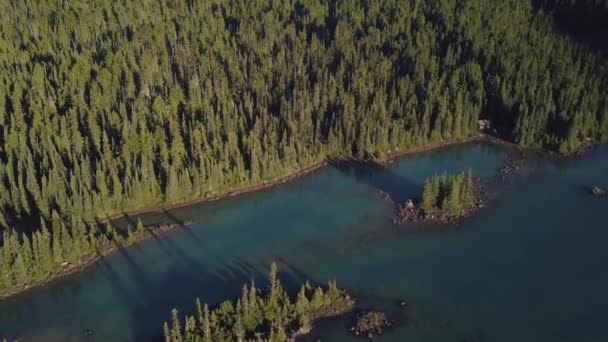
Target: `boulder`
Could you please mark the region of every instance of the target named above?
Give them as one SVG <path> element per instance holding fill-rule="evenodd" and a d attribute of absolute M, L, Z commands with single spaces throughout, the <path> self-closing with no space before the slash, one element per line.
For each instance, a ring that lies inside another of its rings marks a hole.
<path fill-rule="evenodd" d="M 596 196 L 607 196 L 608 194 L 608 190 L 600 187 L 598 186 L 596 186 L 592 188 L 592 194 Z"/>
<path fill-rule="evenodd" d="M 405 203 L 405 208 L 409 210 L 415 209 L 414 208 L 415 206 L 413 201 L 410 199 L 408 199 Z"/>

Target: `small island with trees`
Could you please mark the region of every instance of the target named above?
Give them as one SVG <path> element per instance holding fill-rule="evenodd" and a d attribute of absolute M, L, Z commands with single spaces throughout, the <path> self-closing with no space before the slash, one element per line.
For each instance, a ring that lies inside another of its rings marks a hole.
<path fill-rule="evenodd" d="M 200 300 L 196 299 L 196 313 L 192 316 L 188 316 L 181 320 L 176 309 L 172 310 L 172 322 L 163 324 L 164 342 L 201 341 L 207 342 L 216 341 L 251 341 L 284 342 L 306 334 L 310 332 L 315 321 L 319 319 L 336 316 L 349 312 L 353 309 L 355 302 L 353 298 L 343 290 L 338 289 L 335 282 L 330 282 L 326 288 L 311 286 L 308 282 L 302 286 L 294 301 L 283 288 L 277 276 L 277 265 L 273 263 L 270 270 L 268 291 L 263 291 L 253 286 L 244 285 L 241 297 L 235 301 L 225 301 L 214 309 L 209 309 L 207 304 L 201 305 Z"/>
<path fill-rule="evenodd" d="M 449 174 L 435 175 L 426 179 L 422 195 L 419 201 L 407 200 L 404 206 L 399 209 L 397 223 L 420 221 L 433 221 L 446 223 L 450 223 L 468 216 L 482 206 L 480 192 L 473 178 L 470 168 L 468 171 L 457 174 Z"/>

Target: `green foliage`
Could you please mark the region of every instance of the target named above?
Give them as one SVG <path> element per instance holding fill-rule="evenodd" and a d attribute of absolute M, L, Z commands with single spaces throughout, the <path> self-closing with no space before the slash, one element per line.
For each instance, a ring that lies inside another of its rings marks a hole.
<path fill-rule="evenodd" d="M 139 1 L 23 1 L 0 1 L 0 12 L 9 13 L 0 24 L 0 227 L 41 220 L 52 229 L 37 237 L 45 265 L 34 272 L 37 276 L 50 273 L 57 264 L 89 253 L 103 235 L 88 234 L 83 222 L 163 203 L 175 203 L 225 192 L 281 176 L 333 155 L 380 159 L 388 152 L 477 134 L 477 119 L 490 119 L 500 135 L 523 145 L 551 147 L 570 154 L 587 141 L 608 141 L 608 64 L 600 55 L 558 32 L 552 14 L 533 8 L 531 0 L 459 1 L 388 0 L 378 1 L 255 0 L 161 1 L 153 6 Z M 470 203 L 466 191 L 448 193 L 446 203 L 434 184 L 423 207 L 456 210 L 456 202 Z M 19 254 L 28 273 L 31 256 L 15 253 L 2 263 L 14 265 Z M 37 232 L 27 231 L 30 246 Z M 119 244 L 122 234 L 110 236 Z"/>
<path fill-rule="evenodd" d="M 74 223 L 75 229 L 69 232 L 62 228 L 63 224 L 59 221 L 54 225 L 52 235 L 47 229 L 43 221 L 42 227 L 31 235 L 19 234 L 12 230 L 4 230 L 2 238 L 4 244 L 0 251 L 0 296 L 19 291 L 37 283 L 43 282 L 53 275 L 63 272 L 68 268 L 92 260 L 98 255 L 99 251 L 122 246 L 124 240 L 123 236 L 108 224 L 104 231 L 97 226 L 92 226 L 88 229 L 84 228 L 82 222 Z M 131 244 L 136 241 L 138 232 L 132 232 L 130 228 L 127 232 L 126 244 Z"/>
<path fill-rule="evenodd" d="M 469 208 L 475 204 L 476 198 L 473 180 L 472 172 L 469 168 L 469 170 L 460 174 L 452 175 L 442 174 L 444 175 L 436 175 L 430 178 L 426 179 L 420 205 L 423 210 L 428 213 L 439 212 L 452 216 L 457 216 L 465 209 Z"/>
<path fill-rule="evenodd" d="M 136 226 L 136 232 L 140 234 L 143 234 L 145 232 L 145 228 L 140 218 L 138 218 Z"/>
<path fill-rule="evenodd" d="M 127 246 L 135 244 L 136 240 L 135 236 L 130 226 L 129 226 L 127 231 L 127 235 L 126 244 Z"/>
<path fill-rule="evenodd" d="M 459 179 L 455 177 L 449 180 L 444 189 L 445 195 L 442 200 L 442 204 L 441 209 L 445 212 L 451 215 L 455 215 L 459 213 L 463 206 L 461 201 L 460 194 L 461 184 Z"/>
<path fill-rule="evenodd" d="M 436 207 L 436 202 L 439 195 L 439 188 L 435 182 L 431 179 L 426 179 L 424 185 L 421 203 L 420 205 L 423 210 L 429 211 Z"/>
<path fill-rule="evenodd" d="M 608 135 L 606 113 L 607 63 L 602 58 L 556 32 L 551 15 L 535 10 L 529 1 L 445 1 L 438 3 L 419 0 L 351 1 L 324 2 L 300 0 L 294 4 L 282 1 L 184 1 L 148 6 L 140 2 L 70 1 L 69 11 L 65 2 L 36 2 L 0 3 L 0 10 L 11 14 L 0 24 L 0 222 L 4 226 L 28 216 L 50 218 L 53 209 L 66 218 L 75 214 L 87 221 L 164 202 L 175 203 L 273 178 L 335 154 L 377 159 L 389 151 L 474 134 L 480 115 L 492 119 L 504 136 L 525 145 L 555 146 L 565 153 L 573 152 L 586 138 L 605 139 Z"/>
<path fill-rule="evenodd" d="M 302 286 L 294 303 L 286 293 L 277 279 L 277 265 L 273 263 L 269 277 L 270 285 L 266 295 L 259 295 L 261 291 L 253 286 L 244 285 L 242 297 L 235 302 L 227 301 L 210 311 L 207 305 L 202 310 L 200 300 L 196 300 L 196 316 L 186 316 L 183 320 L 186 326 L 183 327 L 176 310 L 172 310 L 172 319 L 171 324 L 165 322 L 163 329 L 166 342 L 199 341 L 252 341 L 285 342 L 290 335 L 302 328 L 308 329 L 313 320 L 342 313 L 352 307 L 353 301 L 342 291 L 337 288 L 335 282 L 330 282 L 326 290 L 320 287 L 313 289 L 308 283 Z"/>

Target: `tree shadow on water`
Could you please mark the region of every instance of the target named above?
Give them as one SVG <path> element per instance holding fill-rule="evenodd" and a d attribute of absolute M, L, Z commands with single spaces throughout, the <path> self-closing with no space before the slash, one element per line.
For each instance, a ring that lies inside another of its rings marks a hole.
<path fill-rule="evenodd" d="M 180 229 L 184 231 L 194 240 L 199 244 L 203 244 L 203 242 L 192 230 L 186 223 L 185 221 L 180 219 L 172 213 L 164 208 L 162 208 L 162 212 L 163 212 L 165 216 L 167 216 L 172 223 L 177 225 Z"/>
<path fill-rule="evenodd" d="M 182 320 L 185 315 L 195 315 L 195 302 L 198 297 L 202 304 L 207 303 L 212 309 L 225 300 L 235 300 L 241 296 L 243 284 L 254 284 L 265 291 L 268 285 L 266 270 L 263 271 L 258 267 L 245 261 L 233 261 L 216 266 L 224 271 L 206 270 L 199 281 L 193 281 L 187 268 L 181 269 L 175 269 L 161 277 L 157 277 L 156 281 L 143 290 L 150 294 L 148 303 L 131 308 L 132 324 L 131 329 L 134 341 L 163 341 L 162 326 L 165 321 L 171 324 L 171 309 L 176 308 L 179 312 L 179 316 Z"/>
<path fill-rule="evenodd" d="M 109 237 L 111 242 L 115 245 L 117 252 L 120 254 L 121 258 L 125 260 L 128 268 L 128 272 L 133 275 L 133 278 L 138 286 L 142 286 L 150 282 L 150 278 L 131 256 L 128 250 L 112 237 Z M 100 257 L 97 262 L 98 265 L 102 266 L 102 269 L 106 271 L 109 276 L 111 285 L 117 290 L 116 292 L 122 297 L 133 299 L 133 297 L 129 294 L 127 288 L 121 282 L 117 272 L 114 270 L 106 260 L 107 257 L 102 255 L 98 252 Z M 99 224 L 95 226 L 99 233 L 103 233 L 99 229 Z"/>
<path fill-rule="evenodd" d="M 106 276 L 114 292 L 120 299 L 122 303 L 128 303 L 132 302 L 134 298 L 134 294 L 130 291 L 121 279 L 117 272 L 106 259 L 107 258 L 101 255 L 100 254 L 100 258 L 95 263 L 102 272 L 102 274 Z"/>
<path fill-rule="evenodd" d="M 402 176 L 397 174 L 391 169 L 380 163 L 372 161 L 356 159 L 327 159 L 328 164 L 340 171 L 344 175 L 355 178 L 356 180 L 365 184 L 377 190 L 380 196 L 387 195 L 394 204 L 396 206 L 402 205 L 407 199 L 414 199 L 420 195 L 421 185 L 407 179 Z"/>
<path fill-rule="evenodd" d="M 271 262 L 253 263 L 247 260 L 238 259 L 215 265 L 215 270 L 208 269 L 203 272 L 200 279 L 192 279 L 192 275 L 187 266 L 183 265 L 173 268 L 168 272 L 156 274 L 141 285 L 142 278 L 136 277 L 137 285 L 134 289 L 130 289 L 120 276 L 110 260 L 101 257 L 98 263 L 103 273 L 107 276 L 127 315 L 128 331 L 122 333 L 131 333 L 130 340 L 139 341 L 162 341 L 162 323 L 171 321 L 171 309 L 176 308 L 179 312 L 179 318 L 195 314 L 195 298 L 200 298 L 201 302 L 209 304 L 212 309 L 225 300 L 235 300 L 241 296 L 243 285 L 254 285 L 265 293 L 269 287 L 268 274 Z M 279 278 L 285 289 L 294 295 L 302 284 L 308 280 L 315 284 L 320 284 L 303 271 L 279 257 L 273 257 L 279 267 Z"/>
<path fill-rule="evenodd" d="M 203 266 L 179 248 L 168 236 L 161 238 L 149 227 L 145 227 L 152 238 L 157 242 L 157 246 L 168 256 L 172 258 L 185 267 L 191 270 L 197 270 L 193 274 L 199 274 L 204 272 Z M 126 262 L 128 274 L 132 274 L 137 289 L 142 289 L 147 287 L 154 282 L 154 279 L 147 274 L 131 255 L 130 248 L 126 248 L 113 238 L 111 236 L 111 241 L 115 246 L 118 253 Z M 121 297 L 125 297 L 132 300 L 133 298 L 125 286 L 120 286 L 120 282 L 117 273 L 110 267 L 109 263 L 105 262 L 105 256 L 100 258 L 101 264 L 105 270 L 109 272 L 111 282 Z M 126 217 L 128 220 L 133 221 L 127 214 Z M 144 301 L 148 298 L 143 297 Z"/>
<path fill-rule="evenodd" d="M 144 226 L 144 228 L 166 255 L 181 261 L 193 270 L 204 271 L 204 267 L 194 258 L 184 251 L 182 247 L 175 243 L 169 234 L 160 235 L 149 226 Z M 203 243 L 191 230 L 185 223 L 163 209 L 164 212 L 183 229 L 196 241 L 200 244 Z M 129 222 L 136 224 L 134 219 L 126 213 L 123 213 L 125 219 Z M 139 244 L 134 245 L 138 246 Z"/>
<path fill-rule="evenodd" d="M 121 271 L 122 277 L 111 260 L 101 256 L 97 263 L 103 273 L 107 277 L 114 294 L 119 299 L 118 311 L 126 311 L 128 326 L 124 331 L 118 332 L 118 336 L 130 332 L 134 341 L 162 341 L 162 323 L 170 320 L 171 309 L 176 308 L 185 314 L 193 314 L 195 297 L 210 293 L 218 293 L 224 289 L 229 281 L 207 270 L 199 270 L 192 272 L 192 267 L 179 263 L 167 271 L 151 274 L 146 274 L 124 248 L 118 248 L 120 255 L 126 262 L 126 268 Z M 233 274 L 231 282 L 235 279 L 249 279 L 251 272 L 241 274 Z M 124 278 L 126 274 L 131 275 L 132 285 Z M 199 291 L 195 290 L 199 286 L 203 288 Z M 88 331 L 88 327 L 84 327 L 82 331 Z"/>

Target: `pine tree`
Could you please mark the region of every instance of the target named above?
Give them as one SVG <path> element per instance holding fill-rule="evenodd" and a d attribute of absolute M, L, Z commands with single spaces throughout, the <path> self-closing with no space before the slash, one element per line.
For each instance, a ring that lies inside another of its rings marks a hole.
<path fill-rule="evenodd" d="M 308 316 L 308 312 L 310 303 L 306 295 L 306 290 L 304 286 L 303 286 L 298 294 L 296 302 L 296 312 L 300 317 L 300 325 L 304 327 L 310 327 L 310 320 Z"/>
<path fill-rule="evenodd" d="M 198 324 L 202 327 L 204 322 L 203 309 L 199 298 L 196 298 L 195 304 L 196 308 L 196 312 Z"/>
<path fill-rule="evenodd" d="M 14 265 L 14 281 L 15 285 L 20 286 L 21 286 L 27 283 L 29 279 L 28 271 L 27 270 L 26 265 L 21 254 L 18 254 L 15 260 Z"/>
<path fill-rule="evenodd" d="M 172 342 L 172 338 L 171 331 L 170 332 L 169 327 L 166 321 L 163 325 L 163 330 L 164 338 L 165 342 Z"/>
<path fill-rule="evenodd" d="M 206 303 L 204 306 L 203 314 L 202 331 L 203 338 L 203 342 L 210 342 L 212 341 L 210 312 Z"/>
<path fill-rule="evenodd" d="M 12 273 L 7 260 L 0 256 L 0 291 L 5 291 L 11 288 L 12 286 Z"/>
<path fill-rule="evenodd" d="M 53 211 L 52 216 L 53 221 L 52 222 L 52 249 L 54 261 L 56 265 L 62 264 L 64 261 L 64 257 L 63 253 L 64 247 L 62 244 L 65 240 L 62 236 L 63 231 L 61 219 L 56 211 Z"/>
<path fill-rule="evenodd" d="M 132 245 L 136 243 L 136 239 L 131 228 L 131 226 L 128 226 L 127 229 L 127 238 L 126 242 L 127 246 L 128 246 Z"/>
<path fill-rule="evenodd" d="M 461 186 L 460 181 L 456 178 L 452 178 L 448 184 L 447 195 L 444 197 L 442 205 L 442 210 L 452 215 L 454 215 L 461 211 L 462 205 L 460 197 L 461 189 L 460 191 Z"/>
<path fill-rule="evenodd" d="M 437 193 L 436 194 L 433 188 L 434 187 L 433 182 L 431 179 L 426 179 L 424 185 L 423 193 L 422 196 L 421 205 L 420 205 L 422 209 L 428 212 L 434 209 L 436 201 Z"/>
<path fill-rule="evenodd" d="M 475 197 L 475 192 L 473 182 L 472 170 L 468 169 L 464 178 L 464 183 L 461 189 L 461 193 L 462 205 L 465 207 L 470 207 L 474 205 L 476 200 Z"/>
<path fill-rule="evenodd" d="M 178 312 L 175 308 L 172 311 L 172 323 L 171 334 L 170 334 L 172 342 L 182 342 L 182 336 L 181 325 L 180 320 L 178 316 Z"/>
<path fill-rule="evenodd" d="M 140 218 L 138 218 L 136 228 L 136 232 L 139 234 L 143 234 L 145 232 L 145 228 Z"/>
<path fill-rule="evenodd" d="M 196 324 L 196 320 L 194 317 L 190 316 L 186 318 L 186 323 L 184 340 L 187 341 L 195 341 L 196 337 L 197 337 Z"/>

